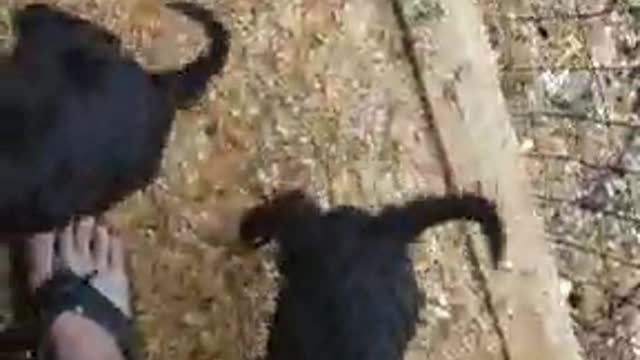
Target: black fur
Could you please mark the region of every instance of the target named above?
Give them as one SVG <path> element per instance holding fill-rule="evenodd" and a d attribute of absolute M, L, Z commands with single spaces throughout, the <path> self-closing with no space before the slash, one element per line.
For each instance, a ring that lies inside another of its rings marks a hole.
<path fill-rule="evenodd" d="M 413 201 L 403 207 L 388 207 L 375 216 L 353 207 L 341 207 L 325 213 L 311 200 L 300 192 L 290 192 L 247 212 L 241 227 L 242 238 L 257 245 L 276 238 L 280 246 L 278 261 L 279 270 L 284 279 L 278 298 L 277 308 L 271 328 L 267 359 L 272 360 L 401 360 L 408 342 L 415 335 L 415 325 L 423 298 L 417 286 L 407 247 L 425 228 L 451 220 L 464 219 L 479 222 L 487 236 L 494 266 L 501 259 L 505 241 L 501 221 L 493 204 L 484 198 L 473 195 L 427 197 Z"/>
<path fill-rule="evenodd" d="M 47 5 L 30 5 L 16 12 L 13 19 L 18 38 L 14 52 L 2 61 L 0 71 L 0 230 L 4 232 L 24 232 L 41 231 L 64 225 L 74 216 L 99 214 L 129 194 L 147 185 L 157 172 L 176 108 L 185 108 L 204 93 L 209 78 L 221 71 L 227 58 L 229 34 L 206 10 L 192 3 L 173 3 L 168 6 L 201 23 L 210 39 L 208 49 L 193 62 L 178 70 L 154 74 L 147 73 L 129 56 L 123 54 L 119 39 L 100 27 Z"/>

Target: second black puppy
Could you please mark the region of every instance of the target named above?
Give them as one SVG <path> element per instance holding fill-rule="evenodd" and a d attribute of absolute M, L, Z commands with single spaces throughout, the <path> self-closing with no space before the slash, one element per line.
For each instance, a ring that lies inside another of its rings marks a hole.
<path fill-rule="evenodd" d="M 342 207 L 325 212 L 302 193 L 292 191 L 250 211 L 246 216 L 241 227 L 241 237 L 258 245 L 271 239 L 277 239 L 280 246 L 278 260 L 279 270 L 284 279 L 280 290 L 267 349 L 267 360 L 400 360 L 410 339 L 414 336 L 418 312 L 423 299 L 417 285 L 408 253 L 408 245 L 426 228 L 451 220 L 461 219 L 479 222 L 487 238 L 495 267 L 502 257 L 505 241 L 501 221 L 493 204 L 484 198 L 473 195 L 430 197 L 419 199 L 400 207 L 387 207 L 376 216 L 352 207 Z"/>
<path fill-rule="evenodd" d="M 147 185 L 156 174 L 176 108 L 186 107 L 204 93 L 209 78 L 222 70 L 229 50 L 229 34 L 223 26 L 212 18 L 210 12 L 192 3 L 174 3 L 169 6 L 202 24 L 210 40 L 207 50 L 191 63 L 178 70 L 155 74 L 148 74 L 130 57 L 123 54 L 119 40 L 104 29 L 47 5 L 30 5 L 14 14 L 14 26 L 17 31 L 17 43 L 13 54 L 0 63 L 0 232 L 41 231 L 64 225 L 74 216 L 98 214 L 130 193 Z"/>

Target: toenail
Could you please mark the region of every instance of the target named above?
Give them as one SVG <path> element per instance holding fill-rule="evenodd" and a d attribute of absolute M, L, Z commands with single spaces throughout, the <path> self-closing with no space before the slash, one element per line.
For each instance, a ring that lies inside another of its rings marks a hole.
<path fill-rule="evenodd" d="M 99 274 L 99 270 L 97 269 L 95 269 L 89 272 L 85 275 L 85 281 L 88 281 L 94 278 Z"/>

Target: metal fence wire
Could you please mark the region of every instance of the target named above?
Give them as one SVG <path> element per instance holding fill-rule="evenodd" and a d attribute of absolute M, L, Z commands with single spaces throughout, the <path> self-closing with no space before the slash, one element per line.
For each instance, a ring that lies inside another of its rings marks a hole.
<path fill-rule="evenodd" d="M 640 118 L 638 112 L 640 108 L 640 0 L 604 1 L 583 0 L 541 1 L 493 1 L 497 16 L 487 16 L 489 38 L 499 57 L 503 90 L 527 163 L 546 228 L 546 234 L 555 254 L 572 311 L 576 332 L 588 359 L 640 359 Z"/>

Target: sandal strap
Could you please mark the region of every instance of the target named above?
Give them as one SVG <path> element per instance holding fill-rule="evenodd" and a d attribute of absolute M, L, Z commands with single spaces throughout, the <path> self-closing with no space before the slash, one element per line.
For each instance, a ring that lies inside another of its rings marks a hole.
<path fill-rule="evenodd" d="M 137 350 L 137 333 L 134 328 L 134 323 L 106 297 L 90 284 L 90 280 L 93 275 L 81 277 L 67 269 L 57 271 L 53 277 L 47 281 L 36 291 L 35 300 L 41 321 L 42 337 L 46 336 L 54 321 L 64 312 L 72 312 L 95 322 L 113 336 L 126 359 L 131 360 L 141 359 Z"/>

